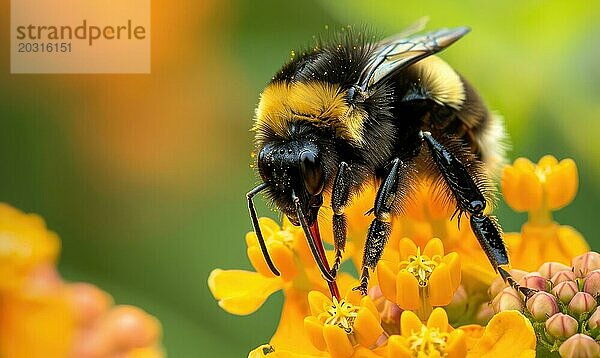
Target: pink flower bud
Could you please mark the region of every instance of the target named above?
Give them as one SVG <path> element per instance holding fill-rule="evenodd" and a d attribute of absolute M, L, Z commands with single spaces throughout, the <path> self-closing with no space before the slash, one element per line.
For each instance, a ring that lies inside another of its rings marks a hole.
<path fill-rule="evenodd" d="M 589 272 L 600 268 L 600 254 L 591 251 L 573 258 L 572 264 L 574 271 L 578 276 L 582 277 L 586 276 Z"/>
<path fill-rule="evenodd" d="M 527 300 L 526 304 L 528 309 L 532 315 L 535 320 L 540 321 L 544 321 L 549 317 L 555 314 L 559 311 L 558 305 L 555 297 L 549 293 L 541 291 L 536 293 Z"/>
<path fill-rule="evenodd" d="M 572 269 L 568 266 L 561 263 L 555 262 L 546 262 L 539 267 L 538 271 L 542 277 L 549 279 L 553 276 L 556 272 L 566 270 L 570 270 Z"/>
<path fill-rule="evenodd" d="M 511 269 L 509 273 L 510 273 L 513 278 L 517 281 L 521 280 L 528 272 L 526 271 L 515 269 Z"/>
<path fill-rule="evenodd" d="M 455 293 L 451 302 L 447 305 L 445 309 L 448 314 L 455 317 L 459 317 L 465 314 L 467 310 L 469 304 L 468 295 L 463 285 L 459 285 Z"/>
<path fill-rule="evenodd" d="M 515 310 L 522 311 L 524 307 L 523 302 L 518 293 L 514 289 L 510 287 L 506 287 L 496 296 L 492 302 L 492 305 L 496 313 L 503 311 L 510 310 Z"/>
<path fill-rule="evenodd" d="M 490 298 L 494 298 L 507 286 L 506 284 L 500 276 L 498 276 L 492 282 L 488 290 L 488 293 Z"/>
<path fill-rule="evenodd" d="M 584 292 L 579 292 L 574 295 L 568 306 L 571 311 L 575 313 L 580 314 L 591 311 L 596 308 L 597 304 L 595 299 L 588 293 Z"/>
<path fill-rule="evenodd" d="M 476 314 L 475 318 L 475 322 L 476 322 L 482 325 L 486 325 L 493 316 L 495 313 L 493 308 L 490 304 L 486 303 L 482 303 L 479 308 Z"/>
<path fill-rule="evenodd" d="M 584 280 L 583 291 L 588 293 L 594 297 L 600 294 L 600 270 L 595 270 L 588 273 Z"/>
<path fill-rule="evenodd" d="M 579 333 L 574 335 L 569 338 L 560 346 L 559 351 L 561 357 L 596 357 L 600 356 L 600 345 L 592 338 L 584 334 Z"/>
<path fill-rule="evenodd" d="M 599 327 L 600 325 L 600 307 L 597 307 L 596 309 L 589 318 L 588 321 L 588 327 L 591 329 L 595 329 Z"/>
<path fill-rule="evenodd" d="M 381 312 L 381 318 L 382 322 L 389 324 L 399 324 L 401 315 L 403 311 L 398 305 L 388 300 L 386 300 L 383 308 Z"/>
<path fill-rule="evenodd" d="M 524 276 L 518 283 L 523 286 L 541 291 L 547 291 L 547 280 L 543 277 L 537 272 L 533 272 Z"/>
<path fill-rule="evenodd" d="M 572 317 L 568 315 L 562 313 L 558 313 L 548 318 L 545 324 L 547 332 L 553 336 L 557 338 L 567 338 L 577 333 L 578 329 L 578 322 Z"/>
<path fill-rule="evenodd" d="M 552 276 L 551 281 L 553 285 L 556 285 L 564 281 L 575 281 L 577 277 L 576 277 L 575 273 L 570 270 L 563 270 L 557 272 Z"/>
<path fill-rule="evenodd" d="M 569 303 L 576 293 L 579 292 L 576 282 L 572 281 L 563 281 L 554 287 L 551 292 L 562 302 L 566 304 Z"/>
<path fill-rule="evenodd" d="M 492 283 L 488 291 L 490 299 L 496 297 L 504 288 L 508 286 L 499 275 Z M 515 281 L 519 282 L 528 272 L 520 270 L 515 269 L 511 269 L 509 272 Z"/>

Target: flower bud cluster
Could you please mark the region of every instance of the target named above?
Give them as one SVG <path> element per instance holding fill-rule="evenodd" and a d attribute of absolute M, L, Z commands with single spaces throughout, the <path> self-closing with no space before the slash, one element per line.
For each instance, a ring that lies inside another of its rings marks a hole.
<path fill-rule="evenodd" d="M 496 280 L 490 287 L 489 292 L 492 298 L 492 307 L 496 313 L 509 310 L 517 310 L 525 314 L 531 321 L 538 338 L 538 344 L 552 352 L 557 351 L 563 356 L 570 356 L 571 352 L 587 352 L 592 356 L 600 356 L 600 344 L 593 339 L 600 334 L 600 308 L 598 304 L 600 297 L 600 254 L 592 251 L 573 258 L 571 267 L 557 262 L 547 262 L 540 266 L 537 271 L 528 273 L 517 270 L 511 270 L 511 274 L 520 285 L 538 291 L 527 298 L 513 288 L 505 285 L 501 279 Z"/>

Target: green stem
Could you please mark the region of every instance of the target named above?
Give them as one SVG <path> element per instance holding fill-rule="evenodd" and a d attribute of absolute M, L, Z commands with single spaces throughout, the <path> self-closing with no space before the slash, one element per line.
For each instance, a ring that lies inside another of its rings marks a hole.
<path fill-rule="evenodd" d="M 419 294 L 421 302 L 420 308 L 415 312 L 417 315 L 421 320 L 421 321 L 426 322 L 430 315 L 433 309 L 427 298 L 428 298 L 428 291 L 427 286 L 420 286 L 419 289 Z"/>
<path fill-rule="evenodd" d="M 551 224 L 553 221 L 552 213 L 544 204 L 540 209 L 533 211 L 528 211 L 528 222 L 532 224 L 542 226 Z"/>

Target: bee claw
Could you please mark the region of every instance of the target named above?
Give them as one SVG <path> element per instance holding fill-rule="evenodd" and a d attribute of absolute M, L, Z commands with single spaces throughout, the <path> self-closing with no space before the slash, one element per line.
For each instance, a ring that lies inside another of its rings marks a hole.
<path fill-rule="evenodd" d="M 352 289 L 354 291 L 359 291 L 363 297 L 367 295 L 367 288 L 365 287 L 361 284 L 362 285 L 357 286 Z"/>

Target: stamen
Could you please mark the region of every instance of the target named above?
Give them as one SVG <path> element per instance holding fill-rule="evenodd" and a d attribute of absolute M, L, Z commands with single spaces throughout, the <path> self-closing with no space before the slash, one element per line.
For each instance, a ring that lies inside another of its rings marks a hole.
<path fill-rule="evenodd" d="M 450 334 L 441 332 L 438 328 L 429 328 L 423 325 L 420 332 L 412 332 L 411 336 L 408 338 L 411 350 L 415 357 L 421 357 L 421 352 L 428 356 L 435 352 L 439 353 L 439 356 L 444 356 L 447 342 Z"/>
<path fill-rule="evenodd" d="M 441 257 L 439 255 L 435 255 L 431 258 L 425 255 L 422 255 L 418 246 L 416 255 L 412 255 L 406 260 L 400 262 L 400 268 L 406 270 L 415 276 L 418 281 L 420 286 L 426 286 L 429 278 L 434 269 L 438 266 L 441 261 Z"/>
<path fill-rule="evenodd" d="M 353 305 L 349 303 L 344 300 L 338 301 L 337 297 L 333 297 L 333 304 L 325 311 L 330 316 L 325 320 L 325 324 L 332 325 L 336 325 L 343 329 L 348 334 L 353 333 L 353 327 L 354 321 L 358 314 L 359 307 Z"/>

